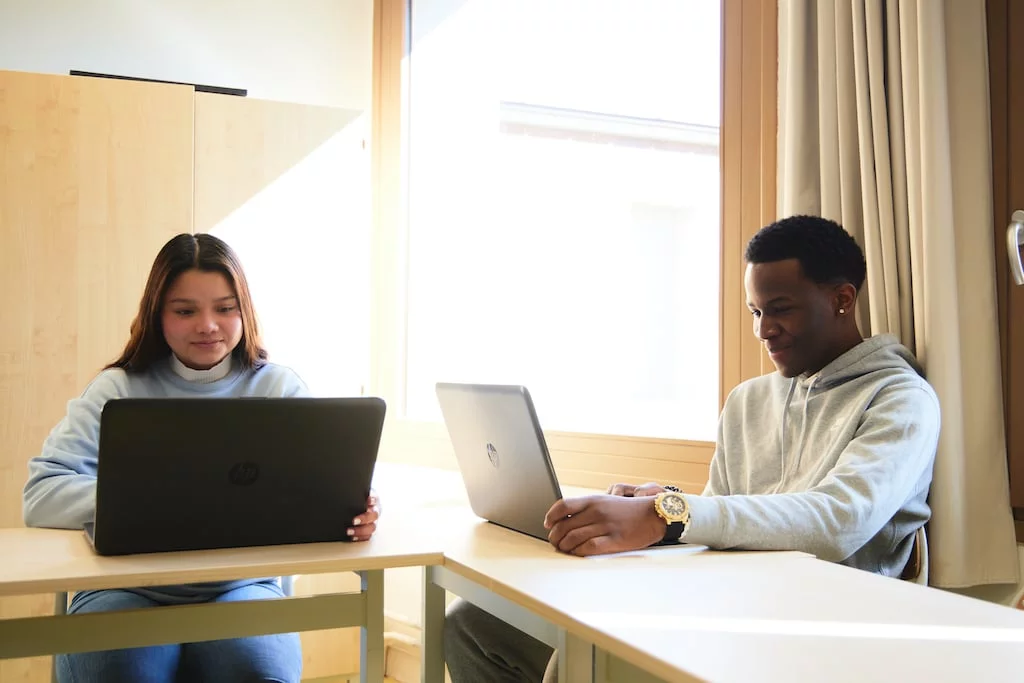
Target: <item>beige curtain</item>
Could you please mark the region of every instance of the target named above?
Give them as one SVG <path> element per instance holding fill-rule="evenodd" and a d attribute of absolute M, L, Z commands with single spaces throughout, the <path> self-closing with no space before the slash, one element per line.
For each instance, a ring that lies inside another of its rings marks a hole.
<path fill-rule="evenodd" d="M 865 248 L 869 278 L 860 299 L 858 321 L 864 334 L 893 333 L 917 354 L 941 401 L 943 423 L 930 500 L 934 512 L 929 530 L 931 584 L 944 587 L 1017 582 L 1018 566 L 1009 498 L 1002 405 L 995 281 L 986 21 L 984 0 L 779 0 L 779 216 L 807 213 L 826 216 L 842 223 Z"/>

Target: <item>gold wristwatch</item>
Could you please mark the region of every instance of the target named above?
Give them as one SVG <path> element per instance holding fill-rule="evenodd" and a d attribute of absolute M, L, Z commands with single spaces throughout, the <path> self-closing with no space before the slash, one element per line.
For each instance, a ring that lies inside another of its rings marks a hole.
<path fill-rule="evenodd" d="M 678 541 L 689 519 L 689 509 L 686 499 L 683 494 L 677 491 L 666 491 L 657 494 L 654 498 L 654 504 L 655 512 L 667 523 L 666 531 L 662 542 L 673 542 Z"/>

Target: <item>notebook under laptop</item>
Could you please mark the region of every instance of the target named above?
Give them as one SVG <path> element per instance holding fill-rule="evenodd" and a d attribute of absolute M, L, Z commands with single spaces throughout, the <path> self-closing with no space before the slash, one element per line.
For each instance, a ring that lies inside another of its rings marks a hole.
<path fill-rule="evenodd" d="M 521 386 L 437 383 L 436 392 L 444 419 L 464 481 L 472 510 L 477 516 L 499 525 L 545 540 L 549 532 L 542 526 L 545 514 L 562 495 L 541 428 L 528 390 Z"/>
<path fill-rule="evenodd" d="M 346 530 L 354 517 L 365 510 L 378 450 L 385 412 L 384 400 L 372 397 L 346 398 L 114 399 L 105 404 L 101 415 L 95 521 L 85 529 L 97 553 L 108 555 L 348 540 Z"/>

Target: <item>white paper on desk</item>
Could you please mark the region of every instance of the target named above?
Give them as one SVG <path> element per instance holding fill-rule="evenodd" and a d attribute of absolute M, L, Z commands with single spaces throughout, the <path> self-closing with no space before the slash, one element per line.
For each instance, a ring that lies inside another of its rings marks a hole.
<path fill-rule="evenodd" d="M 699 553 L 709 549 L 706 545 L 692 544 L 680 543 L 682 544 L 651 547 L 633 551 L 588 556 L 587 559 L 595 560 L 634 557 L 643 557 L 654 558 L 665 557 Z"/>

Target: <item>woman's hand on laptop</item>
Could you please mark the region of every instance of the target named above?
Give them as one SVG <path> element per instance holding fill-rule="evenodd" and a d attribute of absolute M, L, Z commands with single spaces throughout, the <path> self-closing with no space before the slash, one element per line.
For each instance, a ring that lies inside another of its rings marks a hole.
<path fill-rule="evenodd" d="M 607 493 L 611 495 L 623 497 L 638 497 L 653 496 L 666 490 L 666 489 L 657 483 L 649 482 L 648 483 L 637 485 L 622 483 L 617 483 L 610 486 Z"/>
<path fill-rule="evenodd" d="M 348 534 L 352 541 L 368 541 L 376 529 L 376 524 L 380 516 L 381 510 L 378 497 L 375 492 L 371 489 L 370 495 L 367 500 L 367 507 L 366 511 L 358 516 L 353 520 L 352 525 L 348 530 Z"/>
<path fill-rule="evenodd" d="M 655 511 L 653 502 L 645 495 L 630 497 L 605 494 L 558 500 L 551 508 L 545 518 L 545 528 L 549 529 L 549 542 L 562 552 L 583 556 L 629 551 L 647 547 L 662 540 L 665 533 L 665 523 Z"/>

